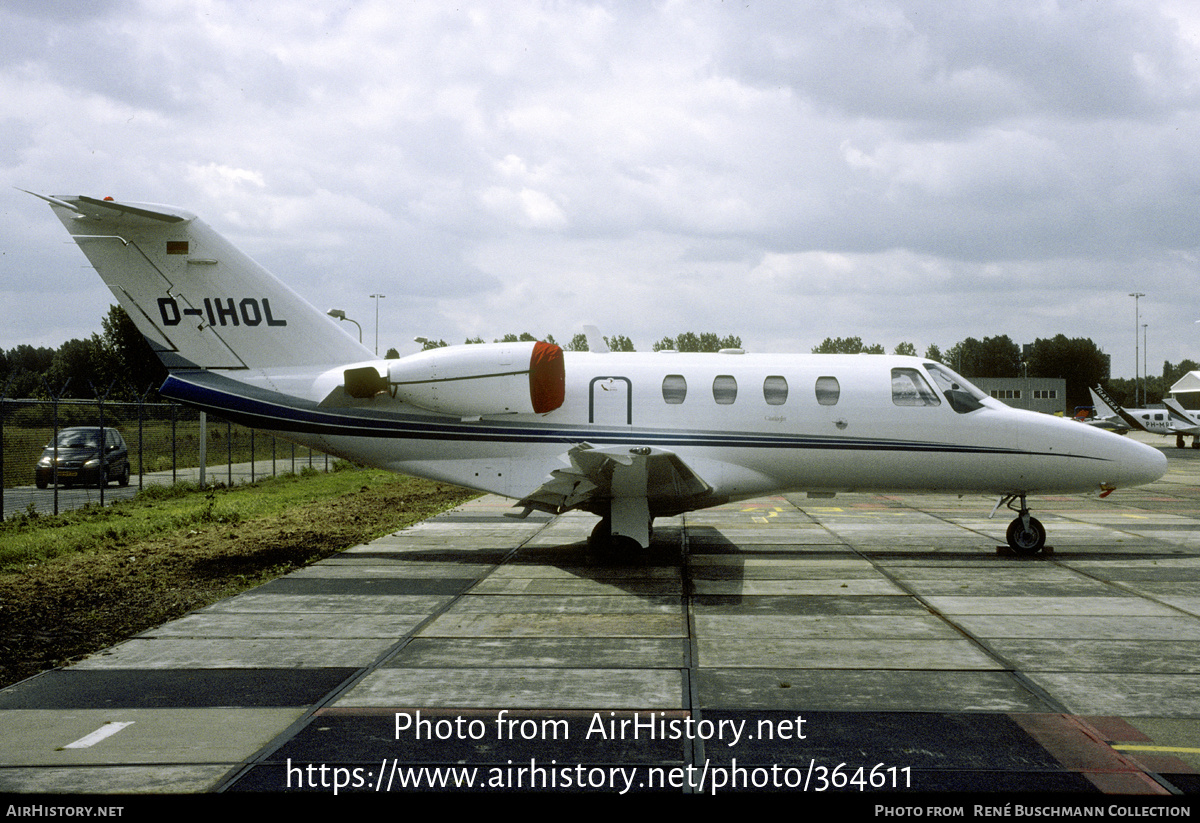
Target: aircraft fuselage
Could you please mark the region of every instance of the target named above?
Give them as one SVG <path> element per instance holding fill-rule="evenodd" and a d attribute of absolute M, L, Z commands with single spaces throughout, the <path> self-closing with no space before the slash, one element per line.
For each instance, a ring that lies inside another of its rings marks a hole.
<path fill-rule="evenodd" d="M 564 451 L 581 441 L 599 447 L 649 447 L 672 451 L 711 487 L 712 503 L 782 492 L 945 491 L 997 494 L 1086 492 L 1146 482 L 1161 475 L 1165 460 L 1157 450 L 1076 422 L 1011 408 L 990 398 L 980 398 L 972 411 L 956 411 L 945 395 L 926 386 L 926 397 L 895 393 L 896 376 L 928 378 L 927 366 L 945 368 L 919 358 L 873 355 L 824 355 L 565 352 L 565 393 L 561 406 L 546 414 L 435 414 L 381 392 L 367 399 L 336 398 L 345 368 L 370 366 L 385 374 L 390 360 L 334 367 L 321 376 L 289 374 L 285 382 L 266 373 L 255 383 L 286 384 L 301 403 L 231 402 L 217 393 L 239 392 L 233 383 L 200 391 L 182 389 L 183 385 L 213 383 L 213 374 L 175 373 L 165 392 L 228 414 L 228 406 L 253 408 L 246 421 L 351 460 L 518 498 L 563 464 Z"/>

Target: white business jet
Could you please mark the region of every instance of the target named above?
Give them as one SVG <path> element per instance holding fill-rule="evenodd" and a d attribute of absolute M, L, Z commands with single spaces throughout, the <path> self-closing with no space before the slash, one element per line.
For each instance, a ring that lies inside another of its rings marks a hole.
<path fill-rule="evenodd" d="M 591 328 L 592 352 L 572 353 L 542 342 L 450 346 L 388 361 L 378 358 L 187 210 L 71 195 L 45 199 L 171 372 L 161 394 L 349 460 L 512 497 L 523 512 L 585 510 L 601 517 L 591 540 L 610 550 L 649 546 L 653 518 L 770 494 L 803 490 L 823 497 L 837 492 L 904 491 L 988 493 L 1018 513 L 1006 535 L 1015 552 L 1032 555 L 1044 547 L 1046 531 L 1026 507 L 1030 493 L 1106 492 L 1159 479 L 1167 468 L 1160 451 L 1077 423 L 1009 407 L 989 397 L 943 365 L 922 358 L 874 355 L 753 355 L 738 349 L 709 354 L 609 352 Z"/>

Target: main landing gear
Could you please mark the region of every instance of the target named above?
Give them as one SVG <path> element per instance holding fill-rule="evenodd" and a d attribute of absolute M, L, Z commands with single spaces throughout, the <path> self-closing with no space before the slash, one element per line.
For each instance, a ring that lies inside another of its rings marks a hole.
<path fill-rule="evenodd" d="M 600 555 L 615 559 L 633 556 L 645 547 L 635 537 L 613 533 L 613 525 L 611 517 L 605 517 L 598 522 L 593 529 L 588 539 L 589 548 Z M 652 528 L 648 521 L 645 533 L 646 546 L 648 546 Z"/>
<path fill-rule="evenodd" d="M 629 466 L 618 463 L 614 468 L 612 484 L 616 493 L 608 500 L 608 512 L 598 511 L 602 518 L 593 531 L 588 544 L 598 552 L 611 555 L 631 553 L 649 547 L 653 519 L 650 513 L 649 502 L 646 496 L 646 472 L 645 461 L 633 460 Z"/>
<path fill-rule="evenodd" d="M 1041 522 L 1029 515 L 1025 494 L 1011 494 L 999 501 L 1012 510 L 1018 512 L 1018 516 L 1011 522 L 1007 530 L 1006 537 L 1008 544 L 1014 553 L 1020 556 L 1032 556 L 1042 551 L 1046 541 L 1046 531 Z M 1020 503 L 1019 509 L 1011 504 L 1019 497 Z"/>

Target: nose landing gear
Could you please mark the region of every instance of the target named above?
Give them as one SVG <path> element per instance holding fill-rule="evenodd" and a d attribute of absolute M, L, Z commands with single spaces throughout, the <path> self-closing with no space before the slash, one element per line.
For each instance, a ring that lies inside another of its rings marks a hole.
<path fill-rule="evenodd" d="M 1003 504 L 1012 510 L 1018 512 L 1018 516 L 1009 525 L 1006 534 L 1007 543 L 1014 553 L 1020 556 L 1032 556 L 1042 551 L 1046 541 L 1046 530 L 1039 520 L 1031 516 L 1026 503 L 1026 494 L 1011 494 L 1003 498 L 997 505 Z M 1019 497 L 1020 503 L 1019 509 L 1011 504 Z"/>

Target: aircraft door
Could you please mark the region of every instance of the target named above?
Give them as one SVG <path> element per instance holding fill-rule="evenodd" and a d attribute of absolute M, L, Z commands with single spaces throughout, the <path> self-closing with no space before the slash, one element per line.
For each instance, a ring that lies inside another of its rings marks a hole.
<path fill-rule="evenodd" d="M 589 424 L 632 426 L 632 385 L 629 378 L 621 376 L 600 376 L 592 379 L 589 385 Z"/>

